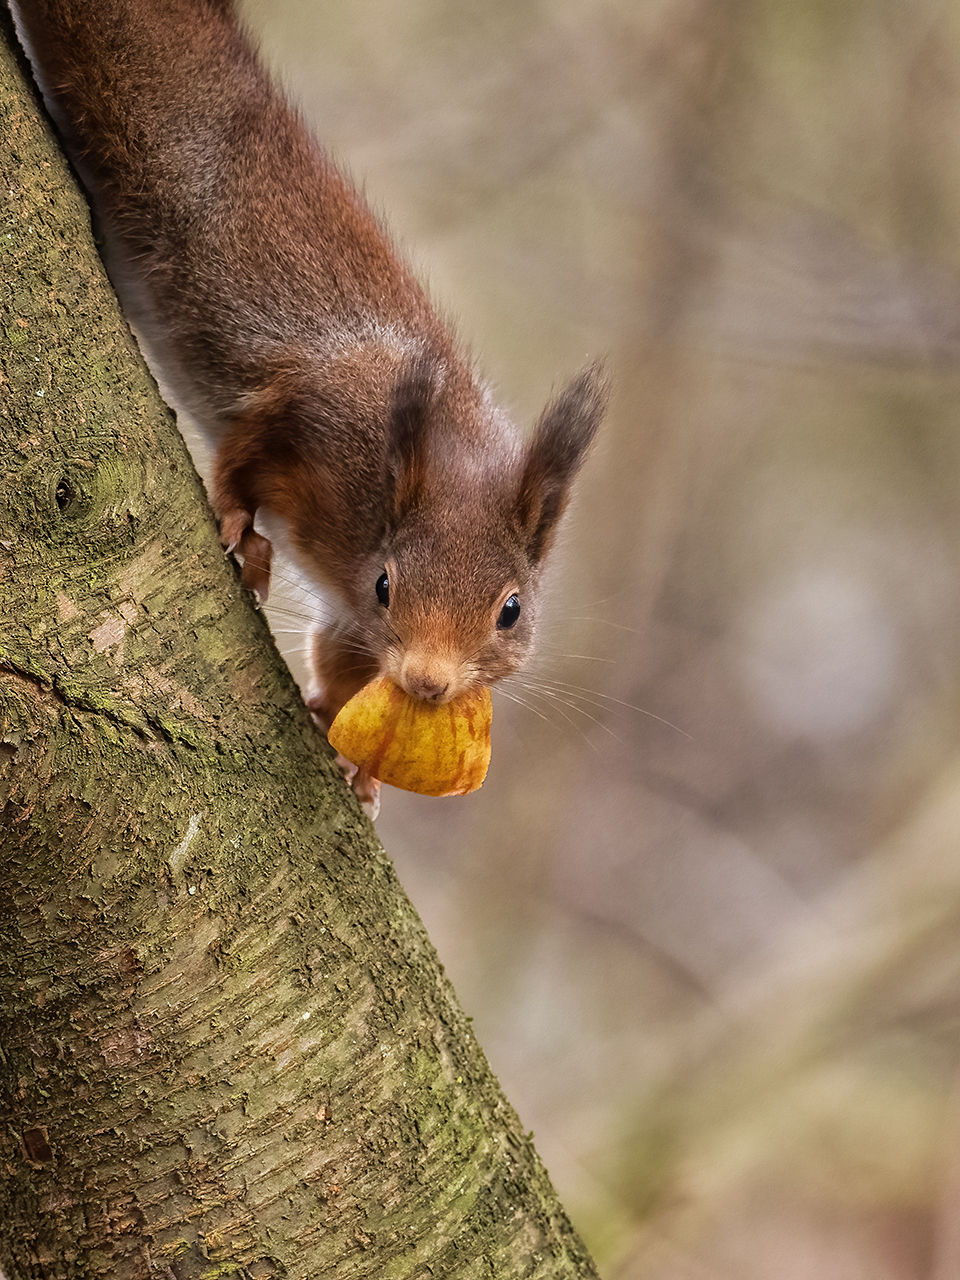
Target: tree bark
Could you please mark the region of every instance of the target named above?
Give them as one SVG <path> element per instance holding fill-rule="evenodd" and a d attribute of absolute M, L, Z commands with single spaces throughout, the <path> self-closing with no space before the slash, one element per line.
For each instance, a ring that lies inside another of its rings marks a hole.
<path fill-rule="evenodd" d="M 9 1280 L 271 1277 L 587 1277 L 596 1275 L 511 1107 L 506 1103 L 382 849 L 340 777 L 267 633 L 222 553 L 198 478 L 120 317 L 96 255 L 87 212 L 3 37 L 11 33 L 5 15 L 0 36 L 0 108 L 3 167 L 0 296 L 0 747 L 0 1008 L 0 1262 Z"/>

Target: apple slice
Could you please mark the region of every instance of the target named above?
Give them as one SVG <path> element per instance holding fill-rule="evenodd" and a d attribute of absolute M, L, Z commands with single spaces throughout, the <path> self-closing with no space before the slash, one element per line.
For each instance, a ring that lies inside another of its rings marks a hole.
<path fill-rule="evenodd" d="M 342 756 L 376 778 L 398 788 L 432 796 L 463 795 L 478 789 L 486 776 L 491 754 L 492 699 L 489 688 L 481 687 L 440 705 L 411 697 L 387 677 L 378 677 L 359 691 L 340 710 L 328 732 L 328 741 Z"/>

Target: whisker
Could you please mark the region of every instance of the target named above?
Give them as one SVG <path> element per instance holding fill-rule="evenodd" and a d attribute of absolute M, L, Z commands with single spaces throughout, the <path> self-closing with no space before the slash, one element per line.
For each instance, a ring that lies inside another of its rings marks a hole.
<path fill-rule="evenodd" d="M 592 723 L 609 735 L 620 745 L 624 745 L 623 740 L 606 724 L 572 699 L 564 696 L 559 691 L 545 689 L 540 691 L 540 697 L 550 697 L 554 702 L 558 702 L 588 719 Z"/>
<path fill-rule="evenodd" d="M 586 616 L 577 616 L 575 617 L 569 617 L 567 621 L 599 623 L 639 636 L 643 636 L 648 633 L 606 619 Z"/>
<path fill-rule="evenodd" d="M 595 608 L 621 600 L 625 594 L 625 590 L 612 593 L 605 597 L 594 600 L 595 601 L 582 602 L 581 607 L 588 608 Z"/>
<path fill-rule="evenodd" d="M 570 716 L 565 713 L 558 704 L 563 701 L 558 697 L 553 697 L 548 704 L 551 710 L 556 711 L 599 756 L 601 754 L 597 746 L 579 724 Z M 494 687 L 506 697 L 512 697 L 517 704 L 538 715 L 548 723 L 552 723 L 545 714 L 506 690 L 502 683 Z M 607 727 L 596 721 L 594 722 L 616 739 L 616 735 Z M 532 688 L 525 691 L 544 698 L 547 696 Z M 591 718 L 588 714 L 571 704 L 566 704 L 573 710 L 577 710 Z"/>
<path fill-rule="evenodd" d="M 613 709 L 604 705 L 609 703 L 651 718 L 679 733 L 692 742 L 693 736 L 671 722 L 651 711 L 593 689 L 543 677 L 527 677 L 540 684 L 545 692 L 555 689 L 571 695 L 578 694 L 601 700 L 590 702 L 599 709 Z"/>
<path fill-rule="evenodd" d="M 493 692 L 515 703 L 515 704 L 537 716 L 552 727 L 556 727 L 545 713 L 515 693 L 505 689 L 501 684 L 494 688 Z"/>
<path fill-rule="evenodd" d="M 586 692 L 578 693 L 574 688 L 568 689 L 559 684 L 553 684 L 540 678 L 528 677 L 526 682 L 529 688 L 534 689 L 543 697 L 557 697 L 564 696 L 570 698 L 573 704 L 583 703 L 614 714 L 620 714 L 595 697 Z"/>
<path fill-rule="evenodd" d="M 297 592 L 303 597 L 317 601 L 322 604 L 326 603 L 323 593 L 313 586 L 303 573 L 293 566 L 286 564 L 281 556 L 276 556 L 268 563 L 253 556 L 245 556 L 238 547 L 232 554 L 241 557 L 244 563 L 260 569 L 269 570 L 271 579 L 275 579 Z"/>
<path fill-rule="evenodd" d="M 611 665 L 619 665 L 615 659 L 595 655 L 568 653 L 554 654 L 553 656 L 573 660 L 589 661 L 605 663 Z"/>
<path fill-rule="evenodd" d="M 288 621 L 299 622 L 304 625 L 300 629 L 318 620 L 314 616 L 306 614 L 288 606 L 276 604 L 271 600 L 265 605 L 265 612 L 269 615 L 274 615 Z"/>

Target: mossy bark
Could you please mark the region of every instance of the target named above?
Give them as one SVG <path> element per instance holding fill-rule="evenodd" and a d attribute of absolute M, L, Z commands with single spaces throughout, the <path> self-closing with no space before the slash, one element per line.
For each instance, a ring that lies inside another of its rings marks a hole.
<path fill-rule="evenodd" d="M 417 919 L 371 830 L 340 778 L 258 616 L 221 551 L 199 482 L 104 283 L 85 208 L 6 46 L 0 68 L 3 227 L 0 233 L 0 752 L 0 1006 L 0 1263 L 9 1280 L 91 1277 L 566 1277 L 595 1275 L 517 1118 L 504 1100 Z"/>

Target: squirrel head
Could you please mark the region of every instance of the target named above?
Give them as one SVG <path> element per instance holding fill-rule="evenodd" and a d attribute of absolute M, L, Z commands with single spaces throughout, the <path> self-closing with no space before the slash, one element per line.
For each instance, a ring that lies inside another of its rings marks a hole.
<path fill-rule="evenodd" d="M 539 584 L 545 556 L 552 544 L 574 480 L 598 426 L 605 404 L 605 386 L 598 366 L 583 372 L 547 407 L 526 446 L 519 446 L 492 405 L 464 395 L 435 362 L 422 356 L 408 364 L 395 385 L 386 437 L 385 466 L 389 516 L 384 536 L 358 588 L 366 591 L 366 624 L 381 661 L 381 671 L 413 696 L 443 703 L 479 685 L 489 685 L 519 669 L 533 647 L 540 608 Z"/>

